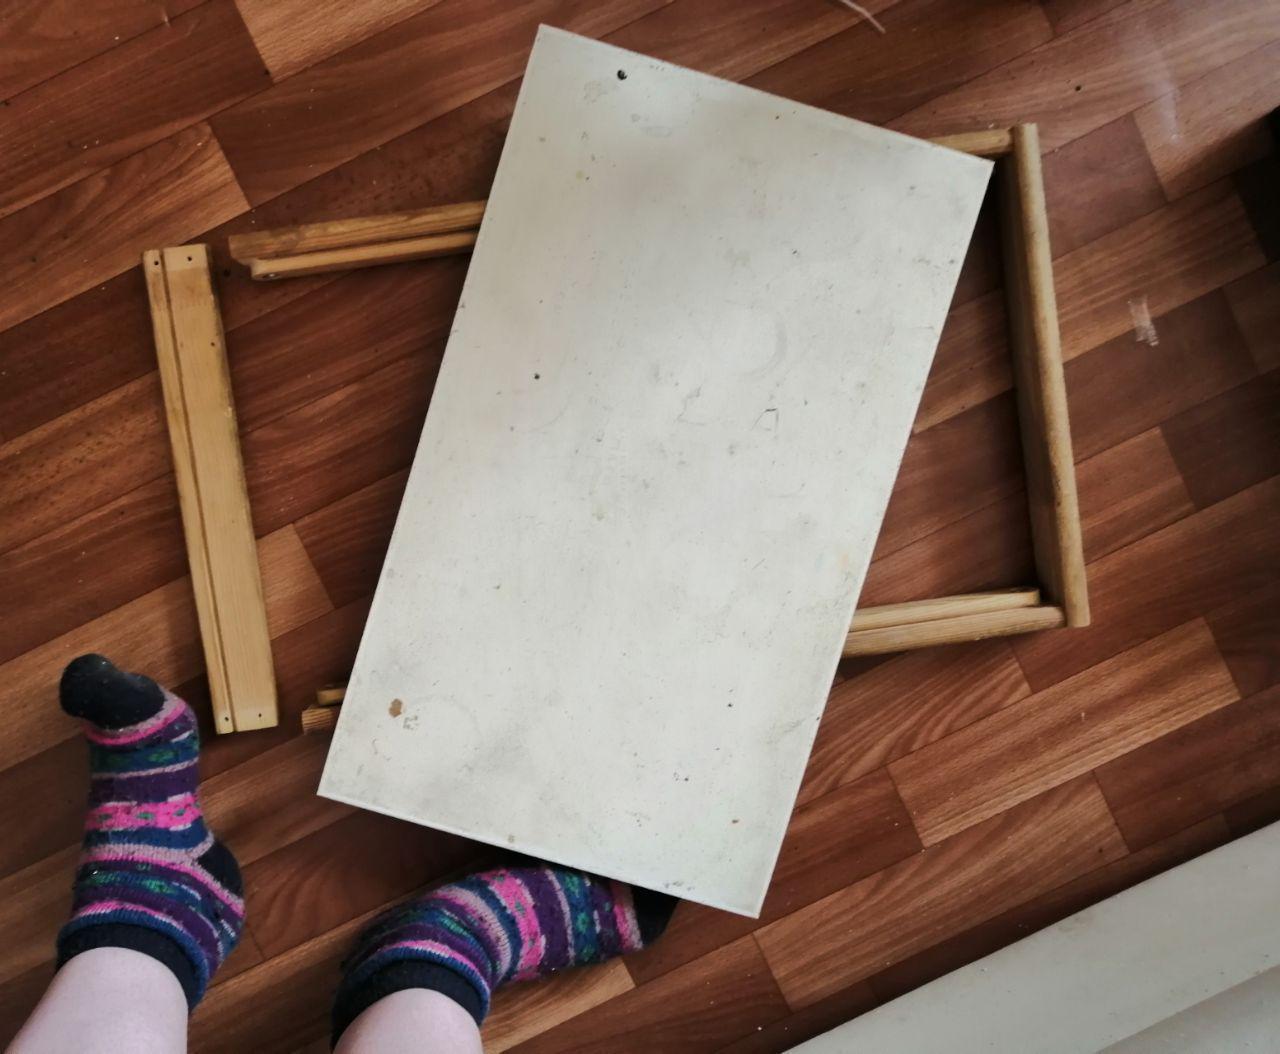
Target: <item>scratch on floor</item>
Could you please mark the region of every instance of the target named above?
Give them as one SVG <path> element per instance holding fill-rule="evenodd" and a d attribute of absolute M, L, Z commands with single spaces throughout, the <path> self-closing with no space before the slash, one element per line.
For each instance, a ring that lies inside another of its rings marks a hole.
<path fill-rule="evenodd" d="M 1136 340 L 1155 347 L 1159 342 L 1158 334 L 1151 316 L 1147 297 L 1144 296 L 1137 300 L 1130 299 L 1128 303 Z"/>

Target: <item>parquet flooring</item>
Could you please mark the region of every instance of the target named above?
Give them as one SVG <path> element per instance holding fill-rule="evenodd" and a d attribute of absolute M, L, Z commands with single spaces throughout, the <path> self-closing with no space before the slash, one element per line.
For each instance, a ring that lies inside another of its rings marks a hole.
<path fill-rule="evenodd" d="M 225 254 L 233 231 L 479 197 L 488 189 L 535 26 L 545 21 L 911 134 L 937 134 L 1023 119 L 1040 124 L 1095 625 L 847 664 L 839 672 L 760 923 L 686 904 L 661 943 L 630 961 L 501 994 L 485 1033 L 493 1051 L 776 1052 L 1280 815 L 1280 205 L 1275 144 L 1262 118 L 1280 103 L 1280 0 L 865 0 L 884 33 L 832 0 L 103 0 L 14 0 L 0 17 L 0 525 L 0 1043 L 13 1033 L 51 975 L 52 936 L 64 915 L 86 781 L 75 728 L 54 705 L 63 661 L 91 648 L 166 681 L 208 710 L 139 260 L 142 249 L 200 239 L 213 243 L 281 694 L 280 728 L 206 740 L 206 809 L 243 862 L 250 899 L 247 936 L 193 1019 L 194 1052 L 321 1051 L 338 958 L 365 917 L 428 883 L 496 858 L 494 850 L 314 797 L 325 740 L 299 736 L 298 714 L 317 688 L 349 671 L 466 269 L 458 258 L 256 286 Z M 1027 581 L 1030 560 L 994 223 L 984 214 L 959 287 L 863 597 L 875 604 Z M 1149 309 L 1160 343 L 1136 341 L 1132 310 Z"/>

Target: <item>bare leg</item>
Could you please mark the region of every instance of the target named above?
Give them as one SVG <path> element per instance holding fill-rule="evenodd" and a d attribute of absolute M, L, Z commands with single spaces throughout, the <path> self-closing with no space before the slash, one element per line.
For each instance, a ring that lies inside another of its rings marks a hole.
<path fill-rule="evenodd" d="M 457 1003 L 437 991 L 417 988 L 397 991 L 379 1000 L 359 1015 L 343 1034 L 334 1054 L 482 1054 L 480 1032 L 471 1015 Z"/>
<path fill-rule="evenodd" d="M 128 948 L 102 947 L 80 953 L 59 970 L 34 1012 L 8 1049 L 8 1054 L 62 1054 L 71 1050 L 83 1054 L 118 1054 L 124 1050 L 138 1054 L 183 1054 L 187 1048 L 187 1001 L 177 978 L 166 966 L 149 956 Z"/>

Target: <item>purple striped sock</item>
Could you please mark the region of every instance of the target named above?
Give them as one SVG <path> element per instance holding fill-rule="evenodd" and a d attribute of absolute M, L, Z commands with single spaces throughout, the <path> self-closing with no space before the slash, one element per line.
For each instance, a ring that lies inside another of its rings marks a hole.
<path fill-rule="evenodd" d="M 384 996 L 410 987 L 441 991 L 467 1009 L 479 1024 L 487 1013 L 492 992 L 503 984 L 532 979 L 570 967 L 602 962 L 646 946 L 663 932 L 676 903 L 674 898 L 550 864 L 486 871 L 439 888 L 379 916 L 363 932 L 343 965 L 344 975 L 335 1001 L 333 1043 L 359 1014 Z"/>
<path fill-rule="evenodd" d="M 103 657 L 89 655 L 73 661 L 64 673 L 60 692 L 64 710 L 83 719 L 90 752 L 91 784 L 82 850 L 76 874 L 71 918 L 58 934 L 58 965 L 85 951 L 102 946 L 128 947 L 157 958 L 176 974 L 192 1008 L 200 1000 L 212 975 L 240 938 L 244 916 L 241 880 L 236 860 L 205 826 L 198 796 L 199 739 L 195 716 L 186 703 L 147 679 L 119 671 Z"/>

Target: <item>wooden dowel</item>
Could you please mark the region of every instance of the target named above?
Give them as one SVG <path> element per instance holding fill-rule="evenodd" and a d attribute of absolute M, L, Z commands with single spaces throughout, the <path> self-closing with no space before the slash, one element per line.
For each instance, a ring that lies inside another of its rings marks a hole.
<path fill-rule="evenodd" d="M 303 224 L 298 226 L 231 235 L 228 243 L 231 256 L 240 262 L 373 244 L 478 228 L 487 202 L 482 200 L 437 206 L 411 211 Z"/>
<path fill-rule="evenodd" d="M 331 706 L 340 704 L 344 699 L 346 692 L 346 686 L 337 686 L 318 690 L 316 694 L 316 706 Z"/>
<path fill-rule="evenodd" d="M 957 643 L 1056 628 L 1065 625 L 1066 618 L 1062 608 L 1050 605 L 963 615 L 923 622 L 872 629 L 854 630 L 848 634 L 843 652 L 844 657 L 892 653 L 930 646 Z"/>
<path fill-rule="evenodd" d="M 999 128 L 934 137 L 929 140 L 935 144 L 975 155 L 991 158 L 1003 156 L 1011 152 L 1013 148 L 1013 138 L 1011 128 Z"/>
<path fill-rule="evenodd" d="M 331 731 L 336 725 L 341 709 L 341 705 L 313 705 L 304 709 L 300 714 L 302 733 L 307 734 Z"/>
<path fill-rule="evenodd" d="M 959 595 L 864 608 L 856 611 L 851 623 L 850 632 L 926 622 L 960 615 L 975 614 L 1040 606 L 1040 590 L 1033 588 L 1015 588 L 1005 590 Z"/>
<path fill-rule="evenodd" d="M 1047 599 L 1065 609 L 1068 626 L 1087 626 L 1090 620 L 1082 536 L 1061 352 L 1037 126 L 1020 124 L 1013 129 L 1013 155 L 1003 166 L 1006 185 L 1002 188 L 1004 251 L 1012 356 L 1026 471 L 1028 500 L 1037 573 Z"/>
<path fill-rule="evenodd" d="M 143 259 L 179 499 L 217 732 L 221 733 L 267 727 L 277 724 L 277 701 L 269 633 L 221 323 L 212 282 L 208 246 L 190 245 L 145 252 Z"/>
<path fill-rule="evenodd" d="M 428 258 L 468 250 L 474 243 L 474 237 L 469 241 L 428 241 L 429 237 L 477 230 L 488 202 L 481 200 L 418 210 L 304 224 L 298 226 L 232 235 L 228 241 L 231 257 L 251 267 L 252 278 L 270 280 Z M 1008 128 L 947 135 L 930 140 L 938 144 L 980 156 L 995 157 L 1008 153 L 1013 139 Z"/>
<path fill-rule="evenodd" d="M 249 263 L 252 278 L 261 281 L 298 277 L 336 271 L 342 271 L 469 252 L 477 239 L 476 229 L 457 232 L 348 248 L 343 248 L 265 259 L 251 259 Z"/>

